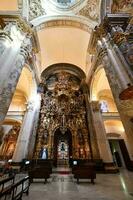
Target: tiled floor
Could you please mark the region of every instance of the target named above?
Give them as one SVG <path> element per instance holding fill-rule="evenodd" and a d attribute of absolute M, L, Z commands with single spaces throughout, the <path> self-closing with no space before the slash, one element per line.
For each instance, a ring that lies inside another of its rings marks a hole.
<path fill-rule="evenodd" d="M 97 174 L 96 182 L 95 186 L 91 184 L 85 180 L 84 182 L 82 179 L 81 183 L 77 184 L 76 181 L 71 174 L 69 175 L 62 175 L 57 173 L 53 174 L 52 175 L 47 184 L 42 183 L 38 182 L 33 183 L 30 187 L 30 191 L 28 197 L 24 195 L 22 200 L 133 200 L 133 172 L 129 172 L 125 170 L 122 170 L 121 173 L 117 174 Z"/>

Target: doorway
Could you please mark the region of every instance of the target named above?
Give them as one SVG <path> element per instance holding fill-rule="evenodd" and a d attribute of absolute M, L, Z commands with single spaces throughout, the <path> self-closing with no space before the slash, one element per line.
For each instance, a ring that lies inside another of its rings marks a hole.
<path fill-rule="evenodd" d="M 125 168 L 129 169 L 131 165 L 131 161 L 129 155 L 125 142 L 123 139 L 109 139 L 109 143 L 113 158 L 113 160 L 117 167 L 121 168 Z"/>
<path fill-rule="evenodd" d="M 53 151 L 54 149 L 53 158 L 54 166 L 56 167 L 69 166 L 70 160 L 72 157 L 72 135 L 69 129 L 67 129 L 67 130 L 63 135 L 61 132 L 59 128 L 55 131 L 54 138 L 54 142 Z"/>

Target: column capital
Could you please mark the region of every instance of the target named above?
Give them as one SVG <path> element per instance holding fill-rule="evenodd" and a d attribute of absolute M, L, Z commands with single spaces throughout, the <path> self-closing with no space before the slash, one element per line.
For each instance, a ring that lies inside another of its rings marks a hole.
<path fill-rule="evenodd" d="M 20 55 L 21 53 L 22 57 L 23 55 L 26 60 L 30 55 L 32 51 L 32 47 L 31 36 L 26 36 L 22 43 L 20 50 Z"/>

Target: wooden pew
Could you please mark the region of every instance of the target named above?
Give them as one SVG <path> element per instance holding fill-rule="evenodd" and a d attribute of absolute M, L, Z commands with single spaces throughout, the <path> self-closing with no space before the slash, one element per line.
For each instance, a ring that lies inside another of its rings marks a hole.
<path fill-rule="evenodd" d="M 23 180 L 23 193 L 26 193 L 28 195 L 29 194 L 29 190 L 30 182 L 29 176 L 26 176 Z"/>
<path fill-rule="evenodd" d="M 84 165 L 75 166 L 73 170 L 74 178 L 78 179 L 77 180 L 77 183 L 79 183 L 79 179 L 89 179 L 92 181 L 90 182 L 94 184 L 94 179 L 96 179 L 96 174 L 95 167 L 93 163 L 89 163 Z"/>
<path fill-rule="evenodd" d="M 14 184 L 15 176 L 11 176 L 11 177 L 6 178 L 0 181 L 0 192 L 2 192 L 6 189 L 9 188 Z"/>
<path fill-rule="evenodd" d="M 0 194 L 0 200 L 21 200 L 24 192 L 25 193 L 28 195 L 29 193 L 29 176 L 27 176 L 11 186 L 11 187 L 6 189 L 2 192 Z"/>
<path fill-rule="evenodd" d="M 47 167 L 36 167 L 36 168 L 29 170 L 29 176 L 31 184 L 33 181 L 33 179 L 43 179 L 46 181 L 43 183 L 46 183 L 48 178 L 50 178 L 50 175 L 52 171 L 51 168 Z"/>

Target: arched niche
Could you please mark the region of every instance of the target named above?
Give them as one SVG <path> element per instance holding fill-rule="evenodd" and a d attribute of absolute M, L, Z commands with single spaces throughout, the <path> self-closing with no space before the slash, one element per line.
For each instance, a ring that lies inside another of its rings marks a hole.
<path fill-rule="evenodd" d="M 66 132 L 63 134 L 61 133 L 60 128 L 56 128 L 56 129 L 53 135 L 54 135 L 53 148 L 53 158 L 54 164 L 56 167 L 58 163 L 59 166 L 59 164 L 63 164 L 64 161 L 64 164 L 69 164 L 70 160 L 72 157 L 72 134 L 70 129 L 66 129 Z M 65 163 L 66 162 L 68 163 Z"/>

